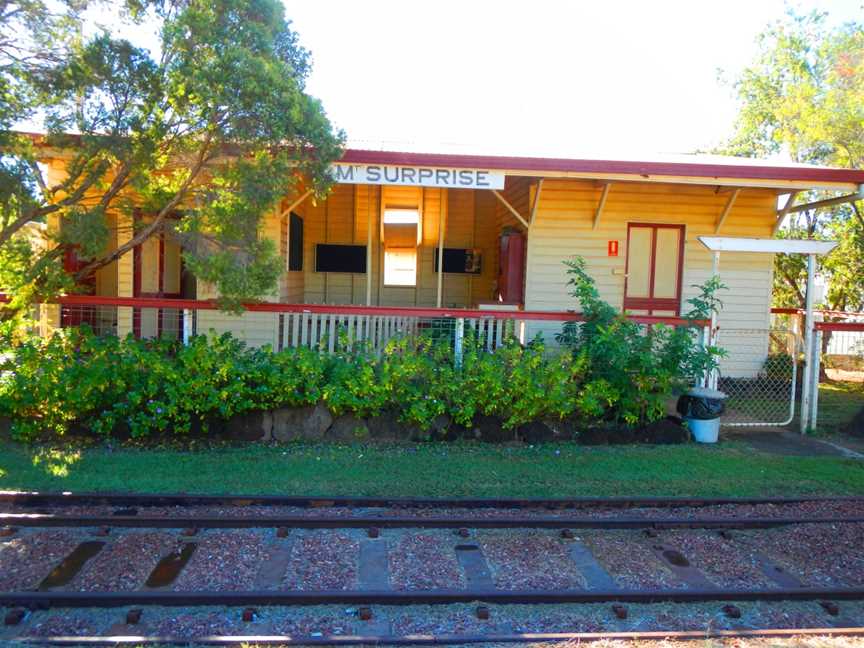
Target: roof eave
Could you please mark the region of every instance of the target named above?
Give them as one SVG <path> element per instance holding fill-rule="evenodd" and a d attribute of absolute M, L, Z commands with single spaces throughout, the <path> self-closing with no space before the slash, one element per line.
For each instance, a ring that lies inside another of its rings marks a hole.
<path fill-rule="evenodd" d="M 796 167 L 782 166 L 661 162 L 513 157 L 380 151 L 348 149 L 340 161 L 348 163 L 394 165 L 421 165 L 437 167 L 478 168 L 503 171 L 508 175 L 559 178 L 572 178 L 643 182 L 681 183 L 797 190 L 806 189 L 854 190 L 864 182 L 864 171 L 819 167 Z"/>

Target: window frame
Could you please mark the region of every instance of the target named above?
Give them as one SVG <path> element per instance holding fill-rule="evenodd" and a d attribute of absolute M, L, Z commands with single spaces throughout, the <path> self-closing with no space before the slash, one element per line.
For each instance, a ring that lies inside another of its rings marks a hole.
<path fill-rule="evenodd" d="M 673 312 L 675 317 L 680 315 L 681 308 L 686 228 L 685 224 L 673 224 L 632 222 L 627 225 L 627 244 L 625 262 L 625 281 L 623 301 L 623 311 L 647 311 L 649 315 L 653 315 L 656 311 Z M 657 260 L 657 232 L 661 229 L 674 229 L 679 230 L 678 261 L 676 288 L 676 295 L 672 298 L 662 298 L 654 297 L 655 283 L 655 272 Z M 652 229 L 649 270 L 649 297 L 628 297 L 628 289 L 630 281 L 630 258 L 631 232 L 633 228 Z"/>
<path fill-rule="evenodd" d="M 418 276 L 419 256 L 417 247 L 401 246 L 384 246 L 383 251 L 382 283 L 384 287 L 393 288 L 417 288 Z M 394 283 L 388 282 L 387 262 L 388 254 L 391 251 L 401 250 L 399 251 L 413 252 L 414 258 L 414 266 L 413 283 Z"/>
<path fill-rule="evenodd" d="M 304 260 L 304 232 L 305 226 L 304 219 L 293 211 L 286 217 L 286 241 L 285 245 L 286 267 L 286 272 L 302 272 Z M 293 253 L 296 248 L 297 260 Z"/>

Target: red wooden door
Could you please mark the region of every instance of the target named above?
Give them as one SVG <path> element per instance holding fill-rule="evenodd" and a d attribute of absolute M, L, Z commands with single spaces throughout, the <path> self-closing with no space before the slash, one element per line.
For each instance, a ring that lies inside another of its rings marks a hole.
<path fill-rule="evenodd" d="M 61 328 L 78 326 L 85 323 L 96 329 L 96 311 L 94 307 L 86 306 L 62 306 L 61 311 Z M 65 272 L 70 275 L 74 275 L 88 264 L 89 260 L 81 258 L 78 254 L 78 246 L 70 245 L 64 250 L 63 263 Z M 86 295 L 96 295 L 96 281 L 95 274 L 91 274 L 86 279 L 78 282 L 80 293 Z"/>
<path fill-rule="evenodd" d="M 135 248 L 133 252 L 133 296 L 167 299 L 181 298 L 182 259 L 180 245 L 162 233 L 151 237 Z M 148 308 L 144 309 L 136 308 L 133 311 L 133 331 L 136 337 L 155 337 L 160 336 L 180 337 L 182 326 L 182 311 L 178 309 Z"/>

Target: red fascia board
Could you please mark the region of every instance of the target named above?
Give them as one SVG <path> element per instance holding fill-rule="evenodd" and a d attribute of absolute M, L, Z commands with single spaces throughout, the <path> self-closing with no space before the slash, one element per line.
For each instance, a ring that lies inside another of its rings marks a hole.
<path fill-rule="evenodd" d="M 644 177 L 657 176 L 684 176 L 714 178 L 735 178 L 759 180 L 776 180 L 806 182 L 833 182 L 857 184 L 864 184 L 864 170 L 858 170 L 823 167 L 793 167 L 738 164 L 721 164 L 677 162 L 605 160 L 452 154 L 424 153 L 347 149 L 340 160 L 344 163 L 472 168 L 534 172 L 538 174 L 560 172 L 635 175 Z M 30 138 L 39 146 L 46 146 L 46 134 L 21 132 L 17 133 Z M 69 135 L 69 139 L 76 140 L 79 136 Z"/>
<path fill-rule="evenodd" d="M 560 172 L 633 175 L 642 176 L 686 176 L 712 178 L 731 178 L 812 182 L 835 182 L 864 184 L 864 170 L 856 170 L 820 167 L 809 168 L 739 164 L 712 164 L 708 163 L 629 161 L 467 155 L 379 151 L 355 149 L 348 149 L 340 160 L 344 163 L 470 168 L 537 172 L 539 176 L 546 172 Z"/>

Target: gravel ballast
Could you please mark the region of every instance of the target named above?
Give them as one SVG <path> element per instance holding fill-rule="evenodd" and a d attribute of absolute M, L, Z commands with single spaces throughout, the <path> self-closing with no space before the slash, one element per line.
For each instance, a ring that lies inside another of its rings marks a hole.
<path fill-rule="evenodd" d="M 465 578 L 455 554 L 453 534 L 433 531 L 420 533 L 407 533 L 391 542 L 389 553 L 389 568 L 391 585 L 394 589 L 402 591 L 432 589 L 460 589 L 465 587 Z"/>
<path fill-rule="evenodd" d="M 301 531 L 296 533 L 287 570 L 283 582 L 284 589 L 301 590 L 342 590 L 353 589 L 357 587 L 359 543 L 355 538 L 344 532 L 329 530 Z"/>
<path fill-rule="evenodd" d="M 233 591 L 253 589 L 258 572 L 268 557 L 267 531 L 245 529 L 228 531 L 211 531 L 203 532 L 191 539 L 198 544 L 197 549 L 174 583 L 173 589 L 180 591 L 202 590 L 223 591 Z"/>
<path fill-rule="evenodd" d="M 747 546 L 721 537 L 715 532 L 704 530 L 688 530 L 686 531 L 667 531 L 660 536 L 664 544 L 674 547 L 685 556 L 693 567 L 701 571 L 711 582 L 720 587 L 730 589 L 763 589 L 779 586 L 775 582 L 765 576 L 755 556 L 747 550 Z"/>
<path fill-rule="evenodd" d="M 569 548 L 566 542 L 553 532 L 543 531 L 503 530 L 477 532 L 477 539 L 491 568 L 496 586 L 502 589 L 571 589 L 582 588 L 586 585 L 584 579 L 568 555 Z"/>
<path fill-rule="evenodd" d="M 117 535 L 102 551 L 86 564 L 70 585 L 70 589 L 82 591 L 128 591 L 140 588 L 161 558 L 175 549 L 179 544 L 176 538 L 164 532 L 133 532 Z"/>
<path fill-rule="evenodd" d="M 24 532 L 20 532 L 0 543 L 0 590 L 7 591 L 29 589 L 34 589 L 84 538 L 84 534 L 76 531 L 50 529 Z"/>
<path fill-rule="evenodd" d="M 614 530 L 601 532 L 595 531 L 580 532 L 577 536 L 591 551 L 595 558 L 612 577 L 619 587 L 631 589 L 670 589 L 686 587 L 664 564 L 659 561 L 647 544 L 647 539 L 643 538 L 640 531 Z"/>
<path fill-rule="evenodd" d="M 799 577 L 806 586 L 864 586 L 864 524 L 842 524 L 800 525 L 771 530 L 757 534 L 751 531 L 741 535 L 785 568 Z"/>

